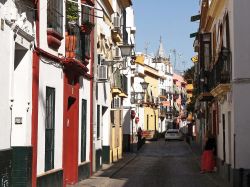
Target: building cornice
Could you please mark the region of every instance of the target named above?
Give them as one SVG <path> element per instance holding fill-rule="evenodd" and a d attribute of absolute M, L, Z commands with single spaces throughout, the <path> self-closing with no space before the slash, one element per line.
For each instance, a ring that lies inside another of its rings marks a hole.
<path fill-rule="evenodd" d="M 210 31 L 215 20 L 217 20 L 221 13 L 223 8 L 225 5 L 227 1 L 228 0 L 212 0 L 212 1 L 209 7 L 207 14 L 207 18 L 206 23 L 204 27 L 205 32 L 209 32 Z"/>
<path fill-rule="evenodd" d="M 126 8 L 131 6 L 132 5 L 132 1 L 130 0 L 121 0 L 117 1 L 123 6 L 121 7 Z"/>

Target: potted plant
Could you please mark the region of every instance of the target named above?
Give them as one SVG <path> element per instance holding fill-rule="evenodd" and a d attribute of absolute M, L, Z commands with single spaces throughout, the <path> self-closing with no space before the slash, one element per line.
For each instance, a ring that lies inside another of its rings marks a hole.
<path fill-rule="evenodd" d="M 76 24 L 78 22 L 79 16 L 78 4 L 77 3 L 69 2 L 71 1 L 66 1 L 66 19 L 68 24 L 71 25 Z"/>
<path fill-rule="evenodd" d="M 78 4 L 73 2 L 67 1 L 66 2 L 66 21 L 67 25 L 66 26 L 65 39 L 66 39 L 65 43 L 66 53 L 66 57 L 73 58 L 75 57 L 76 43 L 77 39 L 75 33 L 74 34 L 75 26 L 76 28 L 78 22 L 79 16 Z"/>
<path fill-rule="evenodd" d="M 82 32 L 87 33 L 85 34 L 90 34 L 95 25 L 95 24 L 89 21 L 90 20 L 86 20 L 82 22 L 81 28 Z"/>

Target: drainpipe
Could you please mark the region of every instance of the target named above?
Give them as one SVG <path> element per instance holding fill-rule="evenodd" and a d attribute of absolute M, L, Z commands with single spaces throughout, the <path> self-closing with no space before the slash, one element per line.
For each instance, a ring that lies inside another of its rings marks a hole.
<path fill-rule="evenodd" d="M 37 146 L 38 126 L 38 107 L 39 87 L 39 57 L 38 53 L 34 50 L 33 52 L 32 77 L 32 119 L 31 142 L 33 151 L 32 152 L 32 183 L 32 187 L 36 187 L 37 181 L 36 179 L 37 175 Z M 35 0 L 34 2 L 36 10 L 37 10 L 35 14 L 36 36 L 35 41 L 36 39 L 36 46 L 39 47 L 39 33 L 39 14 L 40 2 L 39 0 Z"/>
<path fill-rule="evenodd" d="M 93 117 L 95 113 L 94 108 L 96 108 L 92 105 L 94 105 L 94 96 L 95 92 L 93 88 L 94 88 L 94 69 L 95 55 L 94 57 L 95 51 L 95 41 L 94 41 L 96 37 L 93 36 L 97 33 L 95 32 L 96 28 L 96 26 L 95 28 L 91 33 L 90 39 L 91 43 L 91 52 L 90 72 L 90 77 L 91 75 L 90 82 L 90 151 L 89 155 L 90 163 L 90 177 L 93 173 L 93 142 L 94 144 L 93 137 Z M 95 20 L 93 15 L 92 20 L 93 23 Z M 94 12 L 92 9 L 92 13 L 94 16 Z M 93 0 L 93 4 L 94 3 L 96 2 Z"/>

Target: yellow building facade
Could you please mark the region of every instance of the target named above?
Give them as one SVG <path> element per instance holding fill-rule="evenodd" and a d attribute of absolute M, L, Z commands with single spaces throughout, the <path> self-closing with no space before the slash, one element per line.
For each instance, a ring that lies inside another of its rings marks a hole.
<path fill-rule="evenodd" d="M 159 82 L 159 77 L 158 70 L 148 65 L 145 65 L 144 68 L 145 76 L 144 80 L 148 83 L 148 87 L 146 92 L 146 96 L 144 106 L 144 124 L 145 130 L 147 130 L 158 131 L 159 109 L 158 110 L 159 100 L 158 98 L 159 94 L 159 88 L 158 90 Z"/>

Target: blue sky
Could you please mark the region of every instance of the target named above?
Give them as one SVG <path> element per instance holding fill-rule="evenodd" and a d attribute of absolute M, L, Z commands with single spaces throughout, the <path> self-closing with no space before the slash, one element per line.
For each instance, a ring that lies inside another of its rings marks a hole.
<path fill-rule="evenodd" d="M 133 0 L 133 6 L 135 13 L 135 23 L 137 28 L 136 37 L 136 52 L 145 52 L 146 43 L 148 43 L 148 54 L 155 54 L 158 48 L 160 36 L 162 36 L 162 38 L 166 54 L 168 55 L 172 49 L 176 49 L 177 54 L 176 57 L 176 69 L 183 70 L 188 68 L 192 66 L 191 57 L 195 55 L 193 48 L 193 44 L 194 38 L 189 37 L 190 34 L 197 31 L 198 27 L 198 22 L 190 22 L 190 17 L 199 13 L 199 0 Z M 174 58 L 172 58 L 172 63 L 174 63 Z"/>

